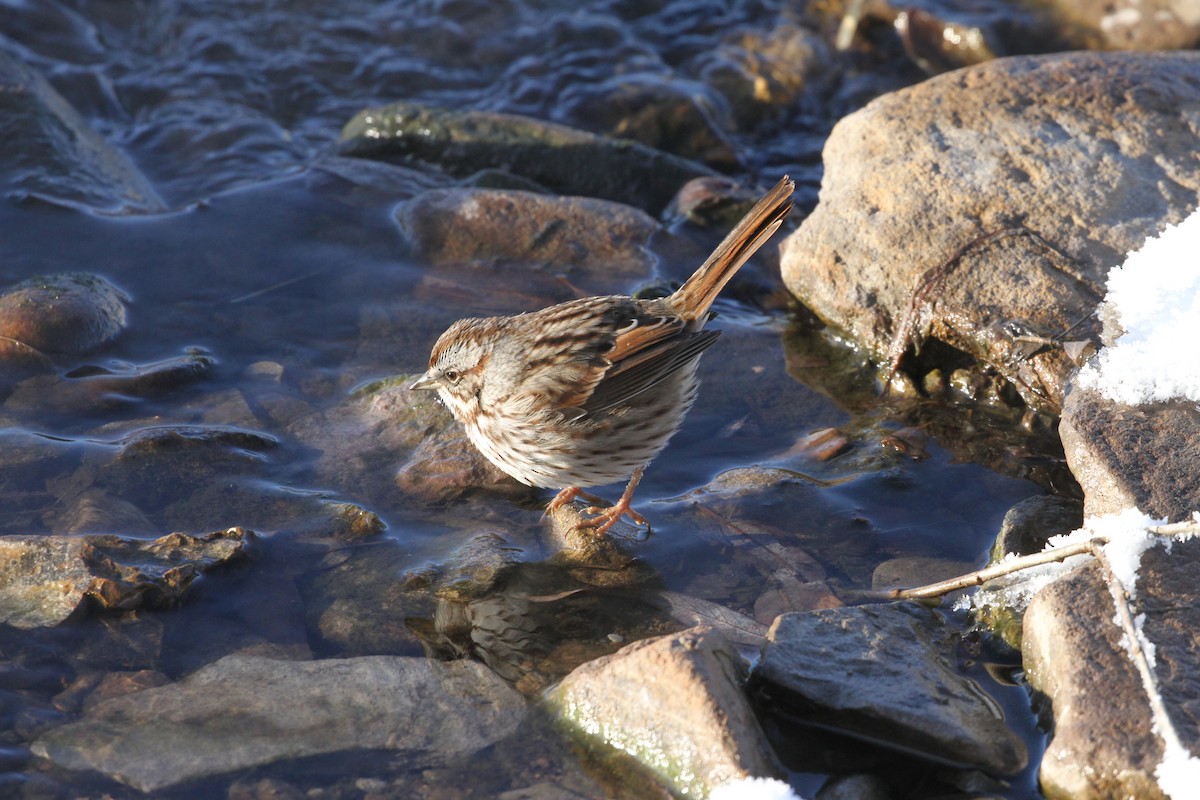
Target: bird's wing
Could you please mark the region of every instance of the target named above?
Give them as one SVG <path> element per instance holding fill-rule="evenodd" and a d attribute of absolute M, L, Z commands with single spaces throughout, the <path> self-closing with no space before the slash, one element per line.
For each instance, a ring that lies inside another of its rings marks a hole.
<path fill-rule="evenodd" d="M 719 335 L 718 331 L 686 331 L 684 320 L 671 316 L 641 317 L 630 320 L 628 328 L 618 333 L 613 348 L 605 355 L 612 363 L 582 406 L 585 412 L 594 415 L 626 402 L 638 394 L 649 389 L 688 364 L 713 343 Z"/>
<path fill-rule="evenodd" d="M 524 369 L 519 382 L 522 402 L 531 402 L 534 397 L 547 400 L 568 420 L 608 410 L 653 386 L 687 364 L 715 340 L 717 331 L 688 332 L 686 322 L 674 315 L 648 312 L 638 300 L 616 296 L 575 301 L 514 318 L 514 323 L 537 333 L 521 355 Z"/>

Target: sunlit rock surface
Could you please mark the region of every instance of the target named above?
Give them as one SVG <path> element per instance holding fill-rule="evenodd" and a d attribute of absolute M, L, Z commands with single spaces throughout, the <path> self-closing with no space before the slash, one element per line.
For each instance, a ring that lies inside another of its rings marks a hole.
<path fill-rule="evenodd" d="M 1198 127 L 1188 110 L 1200 101 L 1200 56 L 1193 54 L 1073 54 L 1001 59 L 943 75 L 876 100 L 837 123 L 824 149 L 825 173 L 818 207 L 783 245 L 783 276 L 790 290 L 815 313 L 884 361 L 926 336 L 940 340 L 993 367 L 1013 383 L 1029 405 L 1053 411 L 1061 408 L 1066 381 L 1076 365 L 1057 341 L 1097 339 L 1098 330 L 1090 316 L 1102 298 L 1105 272 L 1167 223 L 1179 221 L 1196 206 L 1200 168 L 1193 156 Z"/>
<path fill-rule="evenodd" d="M 698 627 L 676 634 L 640 642 L 579 667 L 548 694 L 548 701 L 557 714 L 581 733 L 629 754 L 681 794 L 703 796 L 716 786 L 737 778 L 778 775 L 780 769 L 740 687 L 745 665 L 724 637 L 708 628 Z"/>

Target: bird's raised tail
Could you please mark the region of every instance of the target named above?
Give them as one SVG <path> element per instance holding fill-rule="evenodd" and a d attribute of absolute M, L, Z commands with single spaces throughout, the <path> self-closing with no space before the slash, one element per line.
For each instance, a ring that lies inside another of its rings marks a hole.
<path fill-rule="evenodd" d="M 682 318 L 690 320 L 704 319 L 710 307 L 726 284 L 747 260 L 772 236 L 791 209 L 795 182 L 785 175 L 742 219 L 718 246 L 704 263 L 669 299 Z"/>

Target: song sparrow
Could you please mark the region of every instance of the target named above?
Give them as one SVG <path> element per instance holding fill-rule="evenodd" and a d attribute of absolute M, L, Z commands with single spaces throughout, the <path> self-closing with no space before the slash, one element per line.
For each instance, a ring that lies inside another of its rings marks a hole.
<path fill-rule="evenodd" d="M 696 398 L 698 358 L 720 333 L 703 330 L 715 298 L 734 274 L 776 231 L 791 208 L 794 184 L 786 175 L 739 223 L 692 276 L 667 298 L 644 300 L 623 296 L 589 297 L 514 316 L 462 319 L 450 326 L 435 343 L 427 372 L 410 388 L 435 390 L 481 453 L 500 469 L 529 486 L 563 488 L 547 507 L 551 512 L 581 495 L 596 503 L 580 489 L 630 479 L 620 500 L 609 509 L 587 508 L 594 516 L 581 525 L 603 534 L 624 514 L 643 526 L 647 521 L 629 506 L 646 464 L 665 447 Z"/>

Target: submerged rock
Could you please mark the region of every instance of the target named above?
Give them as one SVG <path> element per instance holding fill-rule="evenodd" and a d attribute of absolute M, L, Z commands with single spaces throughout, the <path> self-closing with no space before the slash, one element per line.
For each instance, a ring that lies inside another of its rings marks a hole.
<path fill-rule="evenodd" d="M 354 117 L 342 131 L 339 147 L 340 154 L 381 160 L 434 164 L 451 175 L 462 177 L 502 164 L 509 172 L 531 180 L 558 194 L 596 197 L 631 205 L 657 215 L 681 185 L 693 178 L 717 173 L 701 165 L 628 140 L 611 139 L 553 123 L 516 115 L 477 111 L 460 111 L 400 102 L 386 106 L 366 109 Z"/>
<path fill-rule="evenodd" d="M 54 354 L 76 354 L 91 350 L 116 336 L 127 325 L 126 307 L 129 297 L 102 277 L 88 273 L 65 273 L 30 278 L 11 287 L 0 296 L 0 336 L 43 353 Z"/>
<path fill-rule="evenodd" d="M 83 207 L 107 213 L 158 212 L 166 208 L 150 184 L 125 155 L 111 146 L 91 128 L 81 115 L 37 72 L 0 51 L 0 165 L 0 190 L 30 195 L 53 203 Z"/>
<path fill-rule="evenodd" d="M 414 769 L 438 765 L 482 749 L 513 733 L 526 717 L 524 699 L 481 665 L 465 661 L 441 664 L 418 658 L 376 656 L 312 661 L 285 661 L 235 654 L 197 670 L 181 682 L 96 703 L 80 721 L 51 730 L 32 747 L 35 754 L 65 769 L 94 770 L 148 793 L 207 777 L 297 758 L 362 749 L 388 749 L 410 762 Z"/>
<path fill-rule="evenodd" d="M 60 536 L 0 536 L 0 621 L 22 629 L 55 625 L 73 616 L 86 596 L 101 608 L 127 610 L 142 607 L 163 607 L 175 604 L 185 595 L 194 579 L 202 573 L 243 556 L 253 533 L 236 528 L 200 536 L 174 533 L 152 541 L 131 540 L 112 535 Z"/>
<path fill-rule="evenodd" d="M 623 204 L 583 197 L 556 197 L 521 191 L 473 189 L 427 191 L 406 205 L 398 216 L 419 261 L 434 264 L 480 264 L 490 272 L 505 265 L 538 266 L 574 280 L 582 277 L 613 294 L 631 280 L 645 278 L 656 261 L 646 246 L 660 226 L 645 213 Z"/>
<path fill-rule="evenodd" d="M 891 604 L 784 614 L 772 624 L 762 656 L 750 680 L 755 691 L 769 699 L 772 708 L 802 722 L 807 719 L 826 729 L 943 764 L 1013 775 L 1025 767 L 1027 755 L 1024 743 L 1005 725 L 1002 713 L 975 683 L 955 669 L 954 636 L 937 614 L 915 604 Z"/>
<path fill-rule="evenodd" d="M 394 506 L 399 495 L 426 502 L 446 501 L 480 489 L 503 489 L 509 492 L 525 492 L 514 481 L 484 459 L 467 439 L 465 432 L 431 392 L 410 392 L 408 386 L 416 376 L 401 376 L 367 385 L 337 407 L 298 418 L 289 428 L 289 433 L 304 445 L 319 452 L 314 468 L 318 482 L 337 488 L 359 501 L 377 507 Z"/>
<path fill-rule="evenodd" d="M 698 627 L 675 634 L 634 643 L 612 655 L 581 665 L 548 694 L 547 700 L 559 716 L 580 731 L 630 755 L 659 776 L 675 793 L 704 797 L 711 789 L 739 778 L 775 776 L 782 772 L 741 688 L 746 666 L 725 638 L 709 628 Z"/>
<path fill-rule="evenodd" d="M 721 124 L 726 115 L 722 99 L 712 89 L 678 79 L 665 79 L 659 76 L 620 75 L 597 86 L 589 82 L 571 84 L 560 101 L 568 123 L 607 135 L 636 141 L 653 148 L 700 162 L 717 169 L 736 170 L 739 166 L 734 144 Z"/>
<path fill-rule="evenodd" d="M 1070 54 L 1000 59 L 938 77 L 878 99 L 839 122 L 827 142 L 820 204 L 783 246 L 783 275 L 789 289 L 818 315 L 882 360 L 899 360 L 910 346 L 928 335 L 990 365 L 1014 384 L 1029 405 L 1054 412 L 1061 408 L 1066 380 L 1077 366 L 1059 341 L 1095 339 L 1098 332 L 1091 316 L 1099 302 L 1106 270 L 1166 223 L 1177 222 L 1196 206 L 1200 167 L 1193 157 L 1197 124 L 1187 111 L 1200 101 L 1200 56 L 1193 54 Z"/>

